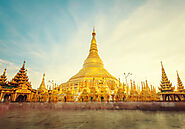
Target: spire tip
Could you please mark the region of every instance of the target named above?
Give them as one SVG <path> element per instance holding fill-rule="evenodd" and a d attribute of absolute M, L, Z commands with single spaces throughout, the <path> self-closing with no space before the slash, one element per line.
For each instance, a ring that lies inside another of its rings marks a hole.
<path fill-rule="evenodd" d="M 43 75 L 43 80 L 45 80 L 45 72 Z"/>
<path fill-rule="evenodd" d="M 24 69 L 26 61 L 24 60 L 23 67 Z"/>
<path fill-rule="evenodd" d="M 95 32 L 95 25 L 93 28 L 93 32 Z"/>
<path fill-rule="evenodd" d="M 3 74 L 4 76 L 6 73 L 6 69 L 5 67 Z"/>
<path fill-rule="evenodd" d="M 93 31 L 92 35 L 95 36 L 96 35 L 95 28 L 96 27 L 93 27 Z"/>

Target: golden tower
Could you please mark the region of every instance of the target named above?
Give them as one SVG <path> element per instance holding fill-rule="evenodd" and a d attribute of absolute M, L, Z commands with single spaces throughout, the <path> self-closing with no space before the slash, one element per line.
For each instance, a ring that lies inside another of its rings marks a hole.
<path fill-rule="evenodd" d="M 180 92 L 184 92 L 185 91 L 184 88 L 183 84 L 179 76 L 178 71 L 177 74 L 177 91 Z"/>
<path fill-rule="evenodd" d="M 67 83 L 69 84 L 69 82 L 76 85 L 81 82 L 84 81 L 84 82 L 89 81 L 93 81 L 94 78 L 95 83 L 100 84 L 98 83 L 102 83 L 105 78 L 106 83 L 107 82 L 111 82 L 112 83 L 116 82 L 117 85 L 119 82 L 116 78 L 109 73 L 104 67 L 103 61 L 101 59 L 98 53 L 96 38 L 95 39 L 96 34 L 95 29 L 93 29 L 92 38 L 90 47 L 89 54 L 85 61 L 84 60 L 83 68 L 75 75 L 71 77 Z"/>
<path fill-rule="evenodd" d="M 46 89 L 45 82 L 45 72 L 43 75 L 43 78 L 39 88 L 37 89 L 41 92 L 47 92 L 49 90 Z"/>
<path fill-rule="evenodd" d="M 175 87 L 172 87 L 172 82 L 171 84 L 169 79 L 168 81 L 168 78 L 165 72 L 162 62 L 161 61 L 162 73 L 162 78 L 159 90 L 160 90 L 160 93 L 162 96 L 163 101 L 174 101 L 175 98 L 174 97 L 172 94 L 173 94 L 174 90 Z"/>
<path fill-rule="evenodd" d="M 173 92 L 174 91 L 174 87 L 172 87 L 172 82 L 171 84 L 169 79 L 168 81 L 168 78 L 165 72 L 162 62 L 161 61 L 162 73 L 162 78 L 160 86 L 162 86 L 158 89 L 162 92 Z"/>

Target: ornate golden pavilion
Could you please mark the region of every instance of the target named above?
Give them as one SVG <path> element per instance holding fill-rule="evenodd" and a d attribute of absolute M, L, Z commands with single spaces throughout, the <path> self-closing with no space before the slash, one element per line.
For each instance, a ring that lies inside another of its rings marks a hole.
<path fill-rule="evenodd" d="M 161 61 L 162 72 L 162 76 L 161 83 L 159 88 L 161 96 L 162 96 L 162 100 L 165 101 L 185 101 L 185 90 L 181 80 L 177 71 L 177 90 L 175 90 L 175 87 L 173 87 L 171 82 L 169 81 L 164 68 L 162 63 Z"/>
<path fill-rule="evenodd" d="M 29 82 L 29 78 L 27 75 L 27 70 L 25 67 L 25 60 L 23 64 L 23 65 L 18 72 L 13 78 L 11 81 L 7 81 L 6 70 L 6 68 L 3 73 L 0 77 L 0 102 L 48 102 L 54 102 L 58 101 L 58 90 L 55 86 L 51 91 L 51 86 L 50 89 L 46 89 L 45 84 L 45 73 L 43 76 L 42 82 L 38 90 L 33 89 L 31 83 Z"/>
<path fill-rule="evenodd" d="M 35 95 L 36 91 L 37 90 L 32 89 L 31 84 L 27 75 L 27 71 L 25 67 L 25 60 L 23 64 L 23 65 L 20 69 L 18 73 L 16 74 L 12 80 L 8 82 L 7 80 L 6 73 L 6 68 L 3 74 L 0 78 L 0 101 L 18 101 L 31 101 L 33 96 Z"/>

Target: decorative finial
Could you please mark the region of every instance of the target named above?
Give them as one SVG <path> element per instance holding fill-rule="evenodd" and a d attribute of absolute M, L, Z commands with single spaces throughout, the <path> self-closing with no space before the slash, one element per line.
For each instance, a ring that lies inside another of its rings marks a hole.
<path fill-rule="evenodd" d="M 7 74 L 6 73 L 6 69 L 5 67 L 3 75 Z"/>
<path fill-rule="evenodd" d="M 93 37 L 96 35 L 95 28 L 94 26 L 93 29 L 93 34 L 92 32 Z"/>
<path fill-rule="evenodd" d="M 24 59 L 23 68 L 25 68 L 25 65 L 26 61 Z"/>
<path fill-rule="evenodd" d="M 45 72 L 43 75 L 43 81 L 45 78 Z"/>
<path fill-rule="evenodd" d="M 177 75 L 178 78 L 179 76 L 178 71 L 176 69 Z"/>
<path fill-rule="evenodd" d="M 162 72 L 165 72 L 162 61 L 161 62 Z"/>
<path fill-rule="evenodd" d="M 163 64 L 161 60 L 161 65 L 163 68 Z"/>

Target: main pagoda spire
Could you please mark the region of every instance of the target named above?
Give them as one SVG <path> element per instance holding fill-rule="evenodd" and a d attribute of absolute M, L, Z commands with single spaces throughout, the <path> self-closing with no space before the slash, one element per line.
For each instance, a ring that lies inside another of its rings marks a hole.
<path fill-rule="evenodd" d="M 95 36 L 96 36 L 95 28 L 93 28 L 92 37 L 91 44 L 89 52 L 91 53 L 95 52 L 98 53 L 97 44 Z"/>
<path fill-rule="evenodd" d="M 96 38 L 95 37 L 96 35 L 95 28 L 93 28 L 92 37 L 90 48 L 88 57 L 87 58 L 85 61 L 83 66 L 84 68 L 89 67 L 104 67 L 103 62 L 99 56 L 97 46 Z"/>
<path fill-rule="evenodd" d="M 184 88 L 183 84 L 179 76 L 178 71 L 177 72 L 177 89 L 180 93 L 181 92 L 185 91 Z"/>
<path fill-rule="evenodd" d="M 82 81 L 80 80 L 93 80 L 93 78 L 98 81 L 102 81 L 104 77 L 106 80 L 107 81 L 114 81 L 118 82 L 118 80 L 107 71 L 104 67 L 103 61 L 101 59 L 98 53 L 97 43 L 96 39 L 96 35 L 95 28 L 93 28 L 92 37 L 90 45 L 90 49 L 87 57 L 85 61 L 84 62 L 83 67 L 76 75 L 72 76 L 69 80 L 70 83 L 74 83 L 76 84 L 80 82 Z"/>

